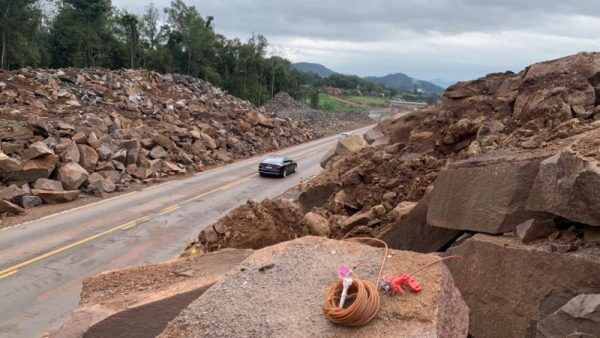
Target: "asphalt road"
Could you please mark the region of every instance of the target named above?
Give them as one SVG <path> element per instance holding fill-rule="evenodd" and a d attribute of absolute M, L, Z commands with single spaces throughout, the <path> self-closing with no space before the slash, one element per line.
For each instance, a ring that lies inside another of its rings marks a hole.
<path fill-rule="evenodd" d="M 265 155 L 197 174 L 188 178 L 173 181 L 78 208 L 12 227 L 0 230 L 0 337 L 38 337 L 60 324 L 67 314 L 78 305 L 82 281 L 85 277 L 97 275 L 103 271 L 162 262 L 176 258 L 182 251 L 187 241 L 195 238 L 202 229 L 248 199 L 261 200 L 267 197 L 274 197 L 320 171 L 319 160 L 337 141 L 338 135 L 293 147 L 279 152 L 289 155 L 299 163 L 298 172 L 283 179 L 258 177 L 257 165 Z M 354 132 L 363 132 L 368 129 L 364 128 Z"/>

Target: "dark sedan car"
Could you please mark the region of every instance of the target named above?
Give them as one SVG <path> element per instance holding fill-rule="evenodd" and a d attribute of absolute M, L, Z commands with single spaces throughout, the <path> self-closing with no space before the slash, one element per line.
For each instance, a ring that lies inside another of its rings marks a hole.
<path fill-rule="evenodd" d="M 285 178 L 287 175 L 295 172 L 298 164 L 287 156 L 279 156 L 275 155 L 268 157 L 260 163 L 259 168 L 259 172 L 260 176 L 269 176 L 267 175 L 279 176 Z"/>

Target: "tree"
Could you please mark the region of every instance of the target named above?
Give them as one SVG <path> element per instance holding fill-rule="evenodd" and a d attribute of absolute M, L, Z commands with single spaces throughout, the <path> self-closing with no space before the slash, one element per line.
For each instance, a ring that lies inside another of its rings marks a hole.
<path fill-rule="evenodd" d="M 129 48 L 130 60 L 130 67 L 134 70 L 136 67 L 136 59 L 138 51 L 139 39 L 139 32 L 138 27 L 140 23 L 136 15 L 126 12 L 125 12 L 118 17 L 117 21 L 125 36 L 126 41 Z"/>
<path fill-rule="evenodd" d="M 310 104 L 311 108 L 316 109 L 318 109 L 319 103 L 319 91 L 315 89 L 311 92 L 310 100 Z"/>
<path fill-rule="evenodd" d="M 59 13 L 54 21 L 50 32 L 52 65 L 58 67 L 69 65 L 76 66 L 93 67 L 99 65 L 108 65 L 109 47 L 113 45 L 114 36 L 109 33 L 107 26 L 111 11 L 111 0 L 61 0 Z"/>
<path fill-rule="evenodd" d="M 1 37 L 0 68 L 5 69 L 11 65 L 16 67 L 24 65 L 30 65 L 35 66 L 40 63 L 40 50 L 39 37 L 41 29 L 42 19 L 42 15 L 41 11 L 37 6 L 37 0 L 0 0 L 0 8 L 1 12 L 0 23 Z"/>

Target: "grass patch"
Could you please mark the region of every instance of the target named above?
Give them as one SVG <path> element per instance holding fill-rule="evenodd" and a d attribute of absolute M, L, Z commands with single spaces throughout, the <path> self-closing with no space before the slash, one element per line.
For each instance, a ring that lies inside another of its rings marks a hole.
<path fill-rule="evenodd" d="M 319 93 L 319 99 L 318 110 L 324 110 L 336 112 L 346 112 L 353 111 L 357 109 L 355 106 L 341 102 L 335 99 L 329 95 L 324 93 Z M 310 100 L 307 98 L 304 103 L 310 106 Z"/>
<path fill-rule="evenodd" d="M 343 97 L 346 99 L 353 102 L 363 105 L 389 105 L 389 99 L 383 97 L 371 96 L 350 96 L 348 97 Z"/>

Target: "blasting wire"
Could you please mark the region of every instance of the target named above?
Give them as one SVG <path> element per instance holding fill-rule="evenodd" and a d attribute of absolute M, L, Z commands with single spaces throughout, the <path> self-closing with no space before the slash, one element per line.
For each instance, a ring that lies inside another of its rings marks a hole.
<path fill-rule="evenodd" d="M 344 279 L 339 279 L 328 289 L 323 306 L 323 312 L 326 319 L 339 325 L 352 327 L 366 324 L 372 320 L 378 314 L 381 305 L 379 292 L 376 286 L 382 280 L 384 267 L 388 254 L 388 245 L 383 241 L 378 239 L 366 237 L 356 237 L 347 240 L 362 241 L 367 240 L 377 242 L 383 244 L 385 248 L 380 267 L 377 279 L 374 283 L 370 281 L 361 279 L 354 274 L 352 282 L 347 291 L 347 296 L 344 294 L 344 303 L 350 303 L 345 309 L 343 305 L 338 306 L 341 302 L 344 291 Z M 465 264 L 465 272 L 464 279 L 460 283 L 464 285 L 467 282 L 470 268 L 470 264 L 465 257 L 454 255 L 441 258 L 425 265 L 410 274 L 412 276 L 434 265 L 450 259 L 461 259 Z M 365 261 L 361 261 L 354 268 L 365 263 Z"/>
<path fill-rule="evenodd" d="M 361 326 L 371 321 L 378 313 L 380 309 L 380 296 L 376 286 L 383 275 L 383 270 L 388 253 L 388 245 L 383 241 L 378 239 L 365 237 L 348 239 L 350 240 L 359 241 L 367 240 L 377 242 L 383 244 L 385 248 L 380 267 L 379 273 L 375 283 L 361 279 L 355 275 L 352 279 L 352 283 L 348 289 L 348 294 L 344 303 L 350 303 L 347 308 L 339 307 L 344 287 L 343 288 L 344 281 L 340 279 L 330 287 L 327 292 L 323 306 L 323 311 L 326 318 L 330 321 L 343 326 Z"/>

